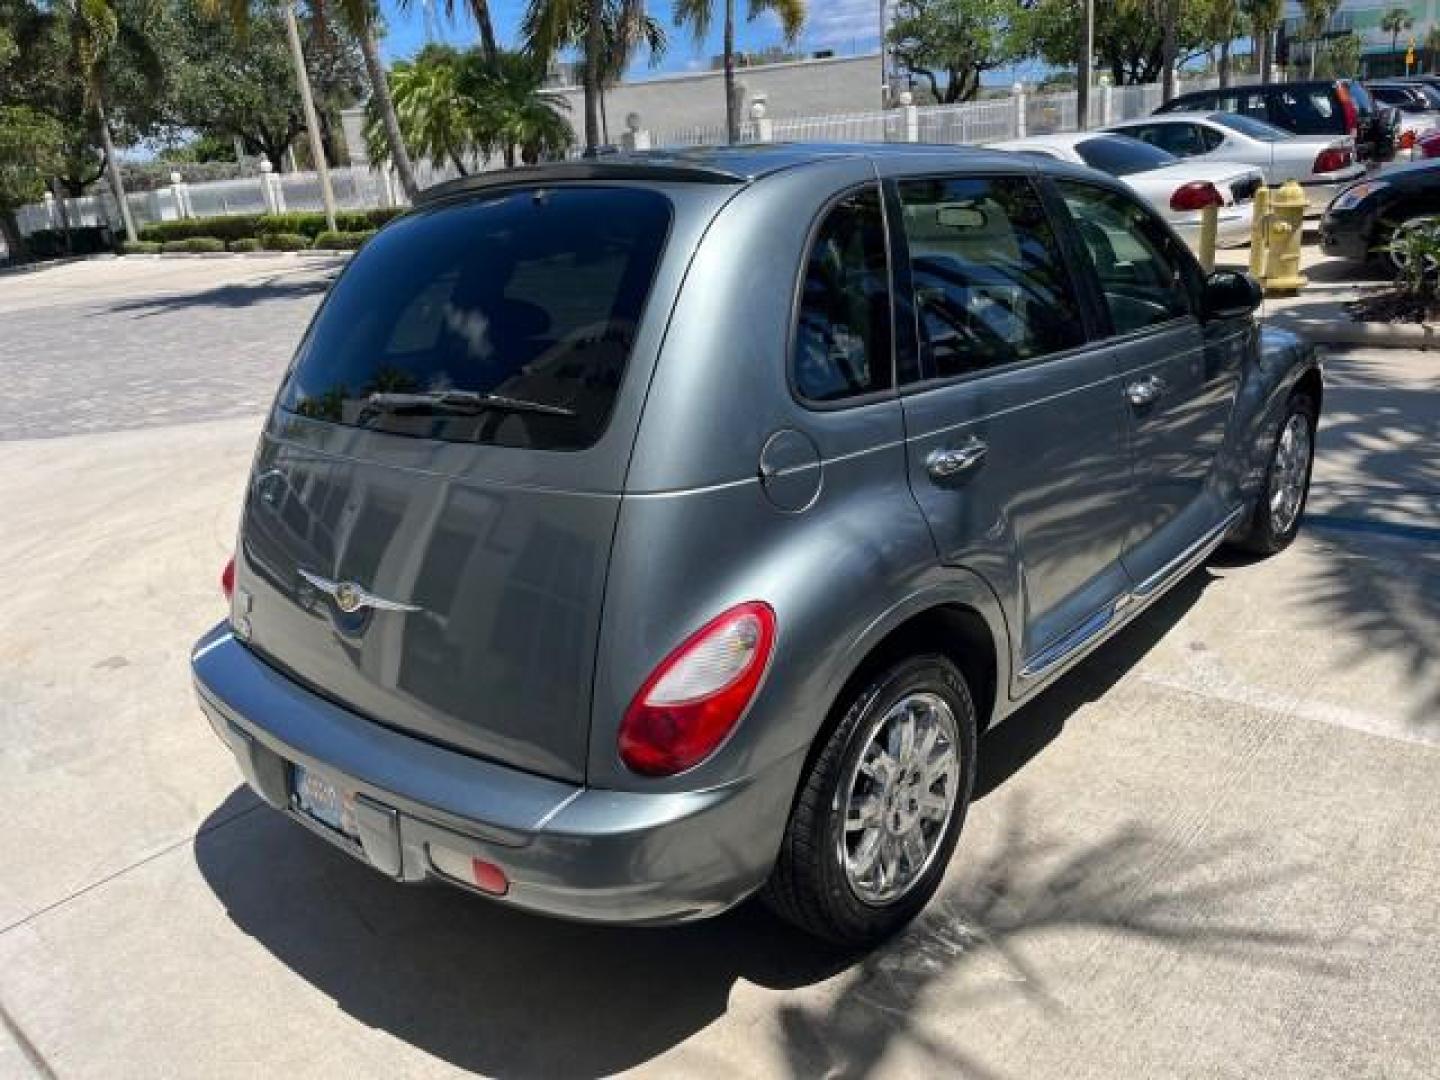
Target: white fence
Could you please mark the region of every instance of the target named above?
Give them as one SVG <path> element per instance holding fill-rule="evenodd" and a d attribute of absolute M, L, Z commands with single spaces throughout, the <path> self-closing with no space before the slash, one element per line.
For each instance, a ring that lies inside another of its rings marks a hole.
<path fill-rule="evenodd" d="M 742 125 L 742 141 L 889 142 L 905 141 L 941 144 L 986 144 L 1029 135 L 1076 130 L 1077 93 L 1030 94 L 1018 91 L 1006 96 L 953 105 L 913 106 L 851 114 L 767 118 L 762 105 Z M 237 179 L 190 184 L 183 181 L 154 191 L 127 196 L 136 227 L 175 218 L 290 210 L 322 210 L 319 176 L 312 172 L 272 173 L 268 171 Z M 72 227 L 109 224 L 118 231 L 121 221 L 107 189 L 102 194 L 64 201 L 64 208 L 53 198 L 20 209 L 16 215 L 22 235 L 62 227 L 67 218 Z M 337 208 L 356 209 L 402 205 L 404 195 L 389 169 L 347 166 L 330 170 Z M 1098 86 L 1090 93 L 1089 128 L 1150 114 L 1163 100 L 1159 83 L 1118 87 Z M 721 144 L 727 140 L 723 123 L 660 133 L 626 132 L 626 145 L 672 148 Z M 417 180 L 424 188 L 458 175 L 452 165 L 421 162 L 416 165 Z M 1214 78 L 1182 80 L 1178 92 L 1215 87 Z M 476 167 L 492 167 L 495 163 L 475 163 Z"/>

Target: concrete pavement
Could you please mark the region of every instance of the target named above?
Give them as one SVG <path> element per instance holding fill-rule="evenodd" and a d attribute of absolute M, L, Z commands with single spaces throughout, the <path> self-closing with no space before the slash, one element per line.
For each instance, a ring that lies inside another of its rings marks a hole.
<path fill-rule="evenodd" d="M 1433 839 L 1440 803 L 1440 376 L 1428 356 L 1359 351 L 1334 357 L 1310 525 L 1288 553 L 1263 563 L 1219 557 L 1034 705 L 983 740 L 982 787 L 941 896 L 909 934 L 869 957 L 841 957 L 802 941 L 754 907 L 680 931 L 616 931 L 540 921 L 453 891 L 396 887 L 256 803 L 192 703 L 185 660 L 191 640 L 223 612 L 217 585 L 260 417 L 183 386 L 144 417 L 110 416 L 85 381 L 76 384 L 83 425 L 34 433 L 7 394 L 0 419 L 0 819 L 0 1076 L 304 1076 L 590 1075 L 630 1069 L 660 1075 L 1087 1077 L 1430 1077 L 1440 1025 L 1440 856 Z M 173 282 L 95 282 L 127 371 L 155 362 L 211 380 L 178 330 L 216 318 L 230 327 L 226 356 L 253 356 L 247 401 L 268 402 L 289 347 L 264 336 L 302 325 L 316 293 L 269 297 L 258 310 L 225 306 L 226 289 L 253 284 L 216 275 L 213 301 L 175 305 L 176 331 L 156 343 L 134 304 L 173 294 Z M 11 344 L 57 302 L 14 293 L 0 282 L 0 372 L 27 366 Z M 64 343 L 41 357 L 73 363 Z"/>

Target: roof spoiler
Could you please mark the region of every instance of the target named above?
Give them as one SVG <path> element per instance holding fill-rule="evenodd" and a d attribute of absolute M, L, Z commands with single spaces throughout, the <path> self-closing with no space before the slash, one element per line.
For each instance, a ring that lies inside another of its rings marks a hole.
<path fill-rule="evenodd" d="M 676 182 L 715 184 L 741 184 L 749 179 L 746 175 L 712 166 L 702 165 L 667 156 L 648 158 L 607 154 L 602 156 L 580 160 L 524 166 L 471 175 L 440 183 L 419 192 L 413 203 L 418 206 L 465 194 L 499 188 L 584 180 Z"/>

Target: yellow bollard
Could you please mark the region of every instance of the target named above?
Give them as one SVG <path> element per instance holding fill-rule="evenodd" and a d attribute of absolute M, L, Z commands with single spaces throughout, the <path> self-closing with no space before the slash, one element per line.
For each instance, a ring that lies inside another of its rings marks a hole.
<path fill-rule="evenodd" d="M 1213 272 L 1215 265 L 1218 225 L 1219 205 L 1212 203 L 1201 209 L 1199 241 L 1198 239 L 1198 256 L 1202 269 L 1207 275 Z"/>
<path fill-rule="evenodd" d="M 1269 215 L 1271 193 L 1269 189 L 1263 186 L 1255 192 L 1254 201 L 1250 250 L 1249 273 L 1258 280 L 1262 279 L 1266 263 L 1267 245 L 1267 227 Z"/>
<path fill-rule="evenodd" d="M 1265 273 L 1261 280 L 1267 294 L 1296 292 L 1308 284 L 1308 280 L 1300 271 L 1304 217 L 1307 201 L 1304 191 L 1294 180 L 1289 180 L 1278 189 L 1269 200 Z"/>

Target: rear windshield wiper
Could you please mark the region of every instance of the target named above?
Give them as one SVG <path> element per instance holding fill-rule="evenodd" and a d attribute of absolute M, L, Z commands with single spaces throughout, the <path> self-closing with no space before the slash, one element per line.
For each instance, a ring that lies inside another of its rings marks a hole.
<path fill-rule="evenodd" d="M 574 417 L 578 415 L 576 411 L 567 407 L 511 397 L 504 395 L 466 390 L 451 389 L 421 393 L 377 392 L 369 395 L 364 411 L 393 412 L 422 411 L 446 411 L 464 415 L 470 415 L 493 410 L 536 413 L 555 416 Z"/>

